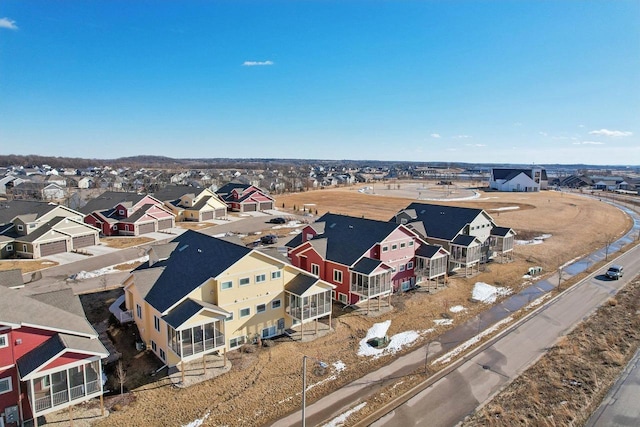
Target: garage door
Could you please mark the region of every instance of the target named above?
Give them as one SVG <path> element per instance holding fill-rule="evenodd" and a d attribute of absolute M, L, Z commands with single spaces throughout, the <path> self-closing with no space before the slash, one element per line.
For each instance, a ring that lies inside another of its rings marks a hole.
<path fill-rule="evenodd" d="M 94 245 L 97 244 L 96 240 L 96 236 L 93 234 L 87 234 L 89 235 L 78 236 L 73 238 L 73 248 L 76 249 Z"/>
<path fill-rule="evenodd" d="M 263 202 L 261 203 L 260 204 L 260 210 L 268 210 L 273 209 L 273 205 L 272 202 Z"/>
<path fill-rule="evenodd" d="M 149 223 L 145 224 L 141 224 L 138 229 L 139 230 L 139 234 L 143 234 L 150 233 L 155 231 L 155 228 L 154 223 Z"/>
<path fill-rule="evenodd" d="M 253 203 L 243 204 L 243 211 L 245 212 L 256 211 L 257 207 L 257 204 Z"/>
<path fill-rule="evenodd" d="M 162 230 L 171 228 L 173 224 L 173 223 L 172 219 L 168 219 L 159 220 L 158 223 L 158 230 Z"/>
<path fill-rule="evenodd" d="M 220 209 L 217 209 L 215 212 L 215 218 L 224 218 L 226 214 L 227 210 L 224 208 Z"/>
<path fill-rule="evenodd" d="M 202 220 L 205 221 L 214 219 L 214 211 L 206 211 L 202 213 Z"/>
<path fill-rule="evenodd" d="M 40 245 L 40 256 L 43 257 L 59 253 L 63 253 L 67 251 L 67 245 L 66 240 L 63 240 L 54 242 L 44 243 Z"/>

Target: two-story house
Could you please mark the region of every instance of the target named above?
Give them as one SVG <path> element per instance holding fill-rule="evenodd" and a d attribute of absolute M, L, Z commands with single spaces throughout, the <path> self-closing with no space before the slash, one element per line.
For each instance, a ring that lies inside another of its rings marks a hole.
<path fill-rule="evenodd" d="M 227 217 L 227 205 L 213 192 L 207 188 L 201 188 L 184 185 L 169 185 L 153 193 L 153 196 L 157 199 L 163 201 L 165 205 L 176 217 L 176 221 L 198 221 L 196 222 L 209 221 L 215 219 L 223 219 Z"/>
<path fill-rule="evenodd" d="M 216 193 L 227 205 L 229 210 L 240 212 L 251 212 L 269 210 L 274 209 L 275 205 L 275 199 L 261 189 L 253 185 L 231 182 L 218 189 Z"/>
<path fill-rule="evenodd" d="M 368 301 L 368 311 L 371 299 L 377 298 L 379 305 L 381 298 L 388 297 L 395 291 L 409 290 L 422 280 L 435 280 L 446 275 L 448 252 L 440 246 L 434 246 L 421 239 L 418 234 L 401 224 L 327 213 L 313 223 L 303 228 L 301 233 L 287 243 L 289 257 L 294 265 L 315 275 L 336 286 L 333 298 L 345 304 L 354 304 L 360 301 Z M 418 263 L 419 270 L 415 271 Z"/>
<path fill-rule="evenodd" d="M 107 191 L 96 198 L 89 201 L 80 211 L 85 214 L 84 222 L 100 229 L 104 236 L 120 235 L 125 236 L 134 236 L 169 229 L 175 226 L 175 215 L 167 209 L 161 201 L 151 196 L 136 193 Z"/>
<path fill-rule="evenodd" d="M 473 273 L 474 269 L 498 255 L 505 256 L 513 250 L 515 232 L 511 228 L 497 227 L 494 222 L 493 218 L 482 209 L 467 208 L 421 203 L 412 203 L 396 214 L 390 221 L 396 224 L 404 224 L 427 242 L 444 247 L 450 254 L 449 261 L 451 270 L 465 269 L 465 274 Z"/>
<path fill-rule="evenodd" d="M 490 188 L 500 191 L 517 192 L 535 192 L 547 189 L 548 185 L 548 178 L 545 169 L 540 167 L 533 167 L 529 168 L 492 168 L 489 183 Z"/>
<path fill-rule="evenodd" d="M 263 252 L 193 231 L 188 231 L 166 244 L 153 246 L 149 251 L 149 261 L 135 269 L 124 283 L 126 307 L 130 310 L 141 337 L 154 354 L 170 366 L 177 366 L 213 352 L 226 353 L 258 338 L 268 338 L 283 334 L 290 328 L 299 326 L 303 335 L 305 324 L 318 321 L 326 317 L 331 325 L 331 291 L 335 287 L 317 277 Z"/>
<path fill-rule="evenodd" d="M 25 293 L 19 283 L 7 283 L 4 277 L 7 272 L 1 272 L 0 277 L 0 426 L 38 425 L 34 421 L 40 416 L 72 406 L 103 395 L 102 362 L 109 354 L 100 341 L 96 332 L 86 319 L 80 300 L 68 289 L 33 295 Z"/>
<path fill-rule="evenodd" d="M 18 257 L 35 259 L 61 253 L 68 252 L 94 245 L 99 244 L 99 230 L 92 226 L 83 222 L 83 214 L 70 208 L 52 203 L 32 201 L 12 200 L 0 202 L 0 258 Z"/>

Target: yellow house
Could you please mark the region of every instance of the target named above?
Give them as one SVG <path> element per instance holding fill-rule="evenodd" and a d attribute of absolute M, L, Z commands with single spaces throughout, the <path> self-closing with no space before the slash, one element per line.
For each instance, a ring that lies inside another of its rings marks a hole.
<path fill-rule="evenodd" d="M 188 231 L 167 244 L 154 246 L 149 251 L 149 262 L 135 269 L 125 282 L 126 308 L 131 311 L 142 339 L 155 354 L 171 367 L 215 352 L 225 352 L 262 338 L 268 338 L 283 334 L 294 325 L 315 322 L 322 318 L 331 316 L 331 292 L 335 287 L 313 275 L 265 253 L 193 231 Z"/>
<path fill-rule="evenodd" d="M 199 188 L 183 185 L 170 185 L 154 193 L 154 197 L 162 201 L 169 210 L 176 215 L 176 221 L 195 221 L 199 222 L 222 218 L 226 218 L 227 212 L 227 205 L 213 192 L 207 188 Z"/>

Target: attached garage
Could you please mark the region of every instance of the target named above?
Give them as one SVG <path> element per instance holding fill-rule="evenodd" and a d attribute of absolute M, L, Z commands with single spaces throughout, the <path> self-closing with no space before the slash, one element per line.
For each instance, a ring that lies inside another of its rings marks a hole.
<path fill-rule="evenodd" d="M 61 253 L 67 252 L 67 244 L 66 240 L 62 240 L 58 241 L 45 243 L 40 244 L 40 257 L 44 257 L 56 254 Z"/>
<path fill-rule="evenodd" d="M 247 203 L 242 205 L 242 211 L 245 212 L 253 212 L 257 210 L 257 204 L 255 203 Z"/>
<path fill-rule="evenodd" d="M 226 208 L 222 208 L 220 209 L 216 209 L 215 214 L 215 218 L 225 218 L 226 216 L 227 211 Z"/>
<path fill-rule="evenodd" d="M 162 219 L 158 221 L 158 230 L 163 230 L 171 228 L 173 226 L 173 222 L 171 218 L 167 219 Z"/>
<path fill-rule="evenodd" d="M 269 210 L 273 209 L 273 203 L 271 202 L 261 202 L 260 205 L 260 209 L 261 211 L 265 210 Z"/>
<path fill-rule="evenodd" d="M 85 247 L 92 246 L 97 244 L 97 236 L 94 234 L 88 234 L 86 235 L 78 236 L 73 238 L 72 240 L 74 249 L 77 249 Z"/>
<path fill-rule="evenodd" d="M 155 226 L 153 222 L 149 223 L 139 225 L 138 230 L 138 234 L 143 234 L 150 233 L 155 231 Z"/>
<path fill-rule="evenodd" d="M 202 221 L 213 220 L 214 218 L 214 211 L 204 211 L 206 212 L 202 212 L 201 219 Z"/>

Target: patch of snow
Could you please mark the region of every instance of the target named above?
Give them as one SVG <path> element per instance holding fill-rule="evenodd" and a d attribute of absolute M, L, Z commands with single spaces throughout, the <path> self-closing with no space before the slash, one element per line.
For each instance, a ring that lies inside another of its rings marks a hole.
<path fill-rule="evenodd" d="M 528 240 L 515 240 L 514 243 L 520 245 L 531 245 L 540 244 L 544 242 L 543 241 L 553 236 L 550 234 L 543 234 L 543 235 L 532 238 L 534 239 Z"/>
<path fill-rule="evenodd" d="M 531 309 L 541 304 L 546 300 L 551 297 L 551 294 L 548 293 L 533 301 L 526 306 L 524 307 L 526 311 L 527 310 Z"/>
<path fill-rule="evenodd" d="M 434 322 L 436 325 L 441 326 L 445 326 L 452 325 L 453 323 L 453 319 L 435 319 Z"/>
<path fill-rule="evenodd" d="M 472 300 L 482 302 L 487 304 L 491 304 L 495 302 L 498 296 L 505 296 L 511 294 L 512 292 L 511 288 L 500 287 L 496 287 L 483 282 L 476 282 L 472 292 Z"/>
<path fill-rule="evenodd" d="M 502 211 L 517 210 L 521 208 L 518 206 L 510 206 L 508 207 L 504 207 L 489 209 L 492 211 Z"/>
<path fill-rule="evenodd" d="M 391 321 L 389 320 L 384 322 L 375 324 L 372 327 L 368 332 L 365 338 L 360 341 L 358 356 L 371 356 L 375 358 L 381 357 L 385 354 L 393 354 L 402 349 L 402 348 L 411 344 L 419 338 L 421 334 L 416 331 L 407 331 L 399 333 L 391 337 L 388 345 L 384 348 L 379 349 L 371 346 L 366 342 L 373 338 L 382 337 L 386 336 L 387 331 L 390 325 Z"/>
<path fill-rule="evenodd" d="M 187 424 L 181 426 L 184 427 L 198 427 L 202 426 L 205 420 L 209 417 L 210 413 L 211 412 L 207 412 L 204 416 L 203 418 L 197 419 Z"/>
<path fill-rule="evenodd" d="M 449 309 L 451 312 L 456 313 L 467 310 L 466 309 L 466 308 L 460 305 L 456 305 L 458 306 L 454 306 Z"/>
<path fill-rule="evenodd" d="M 345 370 L 346 368 L 346 364 L 340 360 L 338 360 L 332 364 L 337 373 L 339 373 Z"/>
<path fill-rule="evenodd" d="M 559 269 L 563 269 L 568 266 L 579 260 L 582 256 L 579 256 L 575 258 L 566 262 L 566 263 L 560 266 Z"/>
<path fill-rule="evenodd" d="M 346 412 L 333 419 L 326 424 L 323 425 L 323 427 L 339 427 L 344 425 L 344 424 L 351 415 L 359 411 L 366 406 L 367 402 L 363 402 Z"/>
<path fill-rule="evenodd" d="M 479 334 L 471 338 L 449 352 L 430 363 L 433 365 L 440 363 L 448 363 L 451 359 L 470 347 L 479 342 L 483 337 L 488 335 L 492 333 L 498 329 L 504 324 L 511 322 L 514 318 L 510 316 L 498 322 L 490 328 L 483 331 Z"/>
<path fill-rule="evenodd" d="M 105 275 L 109 274 L 123 272 L 120 270 L 115 269 L 115 266 L 104 267 L 104 268 L 87 272 L 83 270 L 70 276 L 70 279 L 75 280 L 82 280 L 99 277 Z M 148 256 L 144 256 L 130 261 L 122 264 L 133 264 L 139 262 L 144 262 L 148 261 Z"/>
<path fill-rule="evenodd" d="M 527 279 L 527 280 L 532 278 L 532 276 L 528 274 L 526 274 L 522 276 L 523 279 Z"/>

